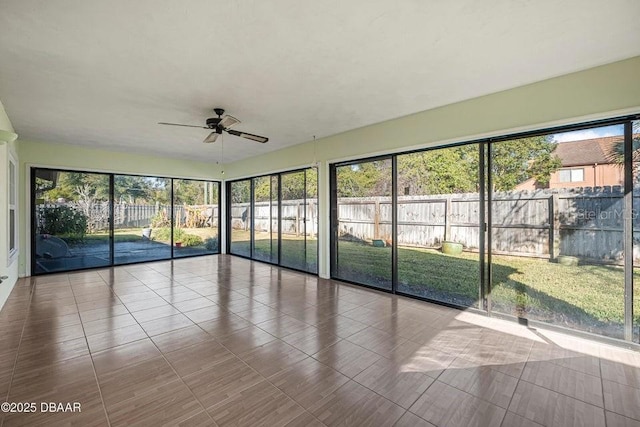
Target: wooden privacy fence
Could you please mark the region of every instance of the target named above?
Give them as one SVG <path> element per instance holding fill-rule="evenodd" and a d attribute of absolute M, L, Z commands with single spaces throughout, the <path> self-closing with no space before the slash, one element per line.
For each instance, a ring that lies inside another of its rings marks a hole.
<path fill-rule="evenodd" d="M 492 203 L 492 248 L 494 253 L 510 255 L 549 258 L 565 255 L 606 262 L 621 263 L 623 256 L 623 193 L 620 187 L 598 187 L 592 188 L 541 190 L 529 192 L 516 192 L 494 193 Z M 478 250 L 480 234 L 480 203 L 478 193 L 419 196 L 398 196 L 398 245 L 437 249 L 444 240 L 462 243 L 467 250 Z M 338 231 L 341 238 L 368 241 L 381 238 L 389 243 L 392 239 L 392 206 L 390 197 L 369 197 L 365 198 L 338 198 Z M 640 191 L 633 196 L 634 249 L 640 241 L 640 220 L 636 217 L 640 209 Z M 636 261 L 640 260 L 640 250 L 635 249 L 633 254 Z"/>
<path fill-rule="evenodd" d="M 114 225 L 115 229 L 128 228 L 139 228 L 150 227 L 154 218 L 159 215 L 171 220 L 171 205 L 156 204 L 152 205 L 123 204 L 115 203 L 113 213 Z M 175 226 L 191 228 L 218 227 L 218 205 L 175 205 L 174 210 Z M 109 230 L 109 202 L 96 202 L 88 205 L 70 202 L 63 205 L 81 211 L 88 216 L 88 232 Z M 60 204 L 44 204 L 37 207 L 38 218 L 43 209 L 61 206 Z M 165 226 L 169 226 L 168 222 Z"/>
<path fill-rule="evenodd" d="M 312 237 L 317 236 L 318 224 L 317 217 L 317 203 L 316 199 L 307 199 L 306 204 L 304 199 L 298 200 L 283 200 L 281 203 L 281 217 L 282 233 L 291 235 L 302 236 L 306 235 Z M 278 232 L 278 205 L 277 201 L 271 202 L 254 202 L 254 226 L 256 231 L 269 232 Z M 250 203 L 233 203 L 231 207 L 231 219 L 232 228 L 249 230 L 251 216 L 251 210 Z"/>

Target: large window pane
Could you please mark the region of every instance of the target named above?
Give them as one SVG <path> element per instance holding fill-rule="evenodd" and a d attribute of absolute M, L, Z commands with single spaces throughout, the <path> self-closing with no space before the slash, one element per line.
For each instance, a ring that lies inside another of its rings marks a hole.
<path fill-rule="evenodd" d="M 254 205 L 252 211 L 253 215 L 254 235 L 254 243 L 253 258 L 258 260 L 277 263 L 278 259 L 277 254 L 277 233 L 274 240 L 273 230 L 274 192 L 275 194 L 275 206 L 277 209 L 277 179 L 274 188 L 272 177 L 266 176 L 253 179 L 254 187 Z"/>
<path fill-rule="evenodd" d="M 480 281 L 479 246 L 480 225 L 479 162 L 479 145 L 465 145 L 397 156 L 398 180 L 398 202 L 397 206 L 398 228 L 398 291 L 418 296 L 464 306 L 478 306 Z"/>
<path fill-rule="evenodd" d="M 317 274 L 318 270 L 317 261 L 318 235 L 318 208 L 317 185 L 317 168 L 311 168 L 306 170 L 306 203 L 305 210 L 304 233 L 306 237 L 306 265 L 305 270 L 312 273 Z"/>
<path fill-rule="evenodd" d="M 173 179 L 174 191 L 174 257 L 219 253 L 218 229 L 218 210 L 219 184 L 214 182 L 178 179 Z"/>
<path fill-rule="evenodd" d="M 307 262 L 305 236 L 305 171 L 281 174 L 282 195 L 281 206 L 281 265 L 301 270 L 306 270 Z"/>
<path fill-rule="evenodd" d="M 109 175 L 102 174 L 71 172 L 39 168 L 34 170 L 33 186 L 35 231 L 33 253 L 35 264 L 33 270 L 35 274 L 106 266 L 110 264 L 110 240 L 109 225 L 110 221 L 109 200 Z"/>
<path fill-rule="evenodd" d="M 391 159 L 350 164 L 336 167 L 335 176 L 337 196 L 337 253 L 335 257 L 335 273 L 338 278 L 390 290 L 392 286 L 391 282 L 392 270 L 392 254 L 391 250 L 392 234 L 392 166 Z"/>
<path fill-rule="evenodd" d="M 167 259 L 171 257 L 171 180 L 163 178 L 123 175 L 114 175 L 114 264 L 123 264 L 137 262 Z"/>
<path fill-rule="evenodd" d="M 495 143 L 491 145 L 492 201 L 492 310 L 529 319 L 618 338 L 623 338 L 624 303 L 623 236 L 623 168 L 621 164 L 623 126 L 619 125 Z"/>
<path fill-rule="evenodd" d="M 230 215 L 230 253 L 238 255 L 251 256 L 251 214 L 250 210 L 251 194 L 251 181 L 249 180 L 230 182 L 230 200 L 231 204 Z"/>

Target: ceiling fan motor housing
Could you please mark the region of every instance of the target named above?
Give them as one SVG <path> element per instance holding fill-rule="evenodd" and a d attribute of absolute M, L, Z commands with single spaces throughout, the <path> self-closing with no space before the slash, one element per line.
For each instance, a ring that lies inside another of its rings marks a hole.
<path fill-rule="evenodd" d="M 209 118 L 206 120 L 206 124 L 209 129 L 217 129 L 219 122 L 220 124 L 221 118 L 217 117 L 219 118 Z M 217 132 L 220 133 L 222 132 Z"/>

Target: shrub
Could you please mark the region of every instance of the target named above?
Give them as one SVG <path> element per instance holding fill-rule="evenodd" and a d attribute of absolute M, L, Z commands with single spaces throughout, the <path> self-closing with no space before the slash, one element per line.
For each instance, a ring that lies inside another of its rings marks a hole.
<path fill-rule="evenodd" d="M 154 228 L 160 228 L 162 227 L 167 228 L 170 226 L 171 220 L 164 209 L 160 209 L 154 216 L 151 220 L 151 227 Z"/>
<path fill-rule="evenodd" d="M 218 238 L 216 237 L 212 237 L 214 238 L 209 238 L 205 239 L 204 243 L 207 250 L 213 252 L 217 252 L 218 250 Z"/>
<path fill-rule="evenodd" d="M 40 224 L 37 231 L 41 234 L 49 234 L 59 236 L 65 236 L 75 238 L 83 238 L 86 232 L 88 223 L 88 217 L 82 212 L 67 206 L 41 207 L 40 214 Z"/>
<path fill-rule="evenodd" d="M 152 233 L 151 239 L 153 240 L 169 242 L 171 239 L 171 229 L 167 227 L 162 228 L 154 229 Z M 184 235 L 184 231 L 179 228 L 174 228 L 173 233 L 174 241 L 180 241 Z"/>
<path fill-rule="evenodd" d="M 204 243 L 202 238 L 196 235 L 188 234 L 183 234 L 180 239 L 176 239 L 174 236 L 174 241 L 176 242 L 180 241 L 184 247 L 196 246 L 200 246 Z"/>

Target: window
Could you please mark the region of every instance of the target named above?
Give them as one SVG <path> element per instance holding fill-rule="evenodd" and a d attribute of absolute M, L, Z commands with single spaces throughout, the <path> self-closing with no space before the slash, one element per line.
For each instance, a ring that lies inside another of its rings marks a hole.
<path fill-rule="evenodd" d="M 279 173 L 227 182 L 228 218 L 228 253 L 311 273 L 317 274 L 318 221 L 317 202 L 317 171 L 314 167 L 299 170 Z"/>
<path fill-rule="evenodd" d="M 578 169 L 561 169 L 559 172 L 559 182 L 584 182 L 584 171 L 583 167 Z"/>
<path fill-rule="evenodd" d="M 539 322 L 616 339 L 638 342 L 640 335 L 639 253 L 635 248 L 640 240 L 640 216 L 632 214 L 640 201 L 640 159 L 637 155 L 640 130 L 640 122 L 616 118 L 596 127 L 556 129 L 545 133 L 477 141 L 450 146 L 330 164 L 331 277 L 393 292 L 465 308 L 470 307 L 525 323 Z M 598 186 L 589 186 L 588 165 L 603 164 Z M 623 171 L 628 191 L 620 186 L 619 175 Z M 561 167 L 561 163 L 584 166 Z"/>
<path fill-rule="evenodd" d="M 8 178 L 9 186 L 9 194 L 8 198 L 9 212 L 9 233 L 8 231 L 9 239 L 9 264 L 18 253 L 17 242 L 18 241 L 17 234 L 17 169 L 15 160 L 10 154 L 9 159 L 9 180 Z"/>
<path fill-rule="evenodd" d="M 31 168 L 32 228 L 32 274 L 38 274 L 85 269 L 218 253 L 218 220 L 220 183 L 213 181 L 63 170 L 43 168 Z"/>

